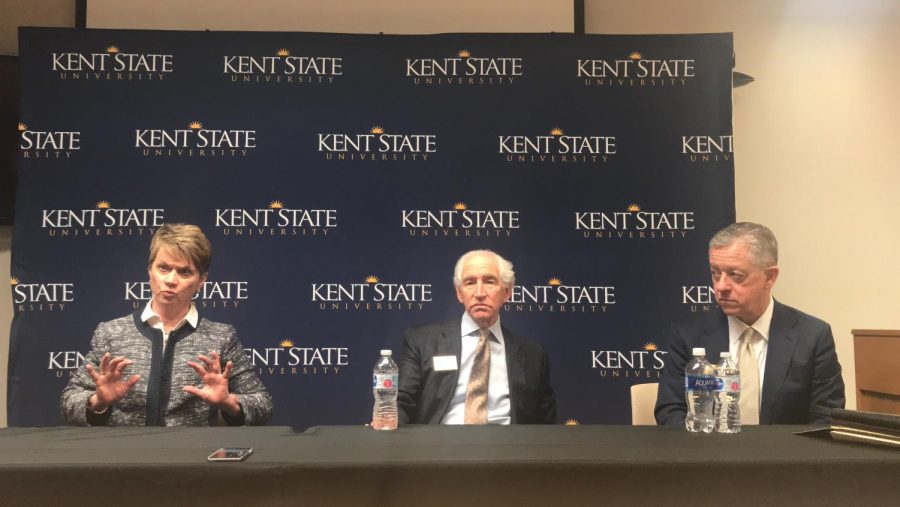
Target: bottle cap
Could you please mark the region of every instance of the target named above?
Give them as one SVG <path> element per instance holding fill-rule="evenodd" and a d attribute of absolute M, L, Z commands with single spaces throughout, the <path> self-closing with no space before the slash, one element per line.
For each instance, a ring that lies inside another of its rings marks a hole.
<path fill-rule="evenodd" d="M 701 347 L 696 347 L 692 349 L 692 354 L 695 356 L 702 356 L 706 354 L 705 352 L 705 348 Z"/>
<path fill-rule="evenodd" d="M 392 355 L 392 351 L 388 349 L 382 349 L 379 353 L 383 356 L 390 356 Z"/>
<path fill-rule="evenodd" d="M 721 358 L 731 358 L 731 356 L 730 352 L 726 352 L 721 352 L 720 355 Z"/>

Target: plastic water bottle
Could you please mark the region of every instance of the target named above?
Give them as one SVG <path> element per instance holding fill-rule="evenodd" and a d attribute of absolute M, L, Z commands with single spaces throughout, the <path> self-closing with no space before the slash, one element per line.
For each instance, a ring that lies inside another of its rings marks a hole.
<path fill-rule="evenodd" d="M 714 416 L 715 422 L 715 431 L 722 433 L 739 433 L 741 429 L 741 420 L 739 400 L 740 396 L 740 373 L 729 352 L 722 352 L 720 362 L 716 365 L 715 372 L 716 383 Z"/>
<path fill-rule="evenodd" d="M 372 423 L 372 428 L 378 430 L 396 430 L 398 423 L 397 397 L 398 393 L 398 368 L 392 357 L 392 350 L 380 350 L 381 355 L 373 370 L 373 386 L 374 403 Z"/>
<path fill-rule="evenodd" d="M 715 378 L 713 374 L 713 366 L 706 360 L 704 348 L 693 348 L 693 357 L 686 366 L 685 373 L 685 387 L 687 410 L 685 425 L 689 432 L 698 432 L 711 433 L 714 427 L 713 412 Z"/>

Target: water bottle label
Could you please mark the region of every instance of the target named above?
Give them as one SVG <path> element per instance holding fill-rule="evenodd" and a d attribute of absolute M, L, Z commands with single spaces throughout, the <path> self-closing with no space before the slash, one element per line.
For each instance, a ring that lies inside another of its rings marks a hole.
<path fill-rule="evenodd" d="M 715 377 L 709 376 L 697 376 L 685 375 L 685 388 L 689 391 L 713 391 L 716 385 L 716 381 Z"/>
<path fill-rule="evenodd" d="M 723 392 L 740 393 L 740 376 L 723 376 L 714 378 L 716 382 L 715 391 L 718 392 Z"/>
<path fill-rule="evenodd" d="M 398 380 L 398 375 L 380 374 L 373 374 L 373 388 L 384 388 L 388 389 L 393 388 L 397 388 Z"/>

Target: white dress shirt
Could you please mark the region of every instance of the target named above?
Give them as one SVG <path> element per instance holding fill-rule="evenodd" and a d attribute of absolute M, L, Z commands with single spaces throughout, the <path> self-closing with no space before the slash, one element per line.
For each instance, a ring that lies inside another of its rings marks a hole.
<path fill-rule="evenodd" d="M 196 329 L 199 319 L 199 315 L 193 302 L 191 304 L 189 311 L 181 321 L 169 331 L 165 331 L 161 317 L 152 309 L 152 297 L 141 314 L 141 320 L 154 328 L 161 330 L 163 334 L 162 347 L 164 351 L 169 336 L 171 332 L 181 328 L 185 323 L 190 324 L 192 328 Z"/>
<path fill-rule="evenodd" d="M 729 334 L 729 350 L 739 369 L 743 369 L 740 363 L 740 336 L 748 327 L 753 327 L 758 334 L 764 339 L 758 339 L 752 344 L 751 349 L 756 357 L 759 376 L 759 386 L 760 402 L 762 397 L 765 368 L 768 340 L 769 336 L 774 305 L 774 299 L 771 297 L 767 308 L 759 318 L 750 326 L 749 326 L 736 317 L 732 316 L 728 316 Z M 717 358 L 714 362 L 718 362 Z"/>
<path fill-rule="evenodd" d="M 501 328 L 500 318 L 488 329 L 492 334 L 489 345 L 491 354 L 490 373 L 488 388 L 487 407 L 487 424 L 510 424 L 510 407 L 509 386 L 504 341 Z M 475 352 L 480 336 L 479 327 L 468 314 L 464 312 L 461 323 L 461 351 L 458 382 L 447 413 L 442 420 L 441 424 L 464 424 L 465 404 L 468 385 L 474 360 Z"/>

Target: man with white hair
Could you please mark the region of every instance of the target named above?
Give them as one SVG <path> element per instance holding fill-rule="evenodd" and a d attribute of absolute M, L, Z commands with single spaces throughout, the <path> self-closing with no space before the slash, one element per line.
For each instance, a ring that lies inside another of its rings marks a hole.
<path fill-rule="evenodd" d="M 712 363 L 718 362 L 720 352 L 730 352 L 741 372 L 740 405 L 742 424 L 795 424 L 828 423 L 832 408 L 843 408 L 845 401 L 844 386 L 830 326 L 825 322 L 774 300 L 771 294 L 779 273 L 777 240 L 769 229 L 759 224 L 744 222 L 733 224 L 717 232 L 709 242 L 709 262 L 713 291 L 721 312 L 710 312 L 673 326 L 668 345 L 670 353 L 659 386 L 655 415 L 659 425 L 683 426 L 686 410 L 684 371 L 693 347 L 703 347 Z"/>
<path fill-rule="evenodd" d="M 512 264 L 494 252 L 486 250 L 473 250 L 460 257 L 453 272 L 457 298 L 465 309 L 462 318 L 443 324 L 425 326 L 407 331 L 399 364 L 399 423 L 404 424 L 515 424 L 555 423 L 556 403 L 549 377 L 549 358 L 540 343 L 522 338 L 500 324 L 500 311 L 510 296 L 515 277 Z"/>

